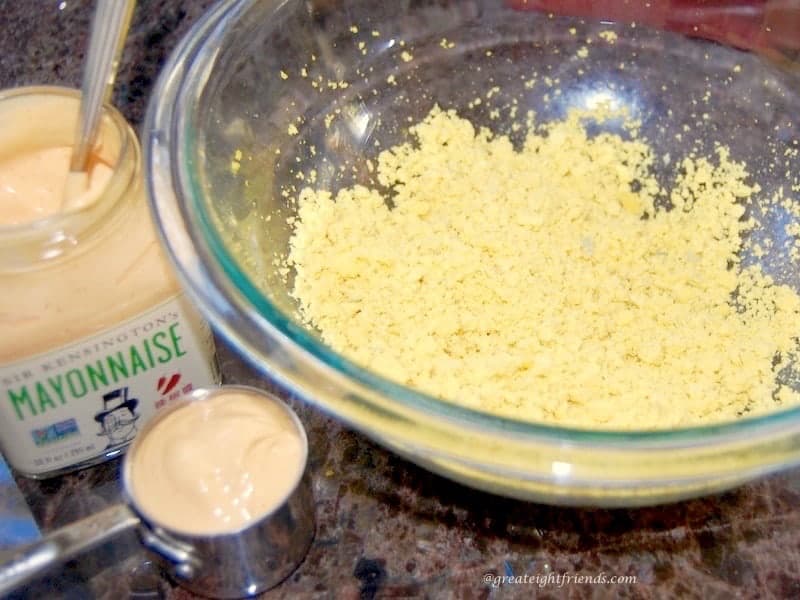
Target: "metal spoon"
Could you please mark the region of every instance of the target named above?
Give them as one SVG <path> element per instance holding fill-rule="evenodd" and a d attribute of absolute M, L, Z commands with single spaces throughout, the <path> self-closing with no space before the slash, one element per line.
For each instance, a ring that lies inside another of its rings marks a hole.
<path fill-rule="evenodd" d="M 97 0 L 92 22 L 89 47 L 83 73 L 82 92 L 78 127 L 70 165 L 70 169 L 65 186 L 62 203 L 62 209 L 67 210 L 80 206 L 89 185 L 88 165 L 91 152 L 95 145 L 104 104 L 110 100 L 117 69 L 135 4 L 135 0 Z"/>

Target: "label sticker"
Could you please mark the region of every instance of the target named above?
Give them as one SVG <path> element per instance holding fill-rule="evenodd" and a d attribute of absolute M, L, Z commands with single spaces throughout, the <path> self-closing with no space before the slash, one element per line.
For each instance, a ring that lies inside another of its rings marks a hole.
<path fill-rule="evenodd" d="M 183 294 L 116 327 L 62 348 L 0 368 L 0 446 L 8 462 L 19 471 L 33 476 L 96 462 L 98 457 L 114 452 L 129 444 L 143 424 L 159 409 L 195 388 L 213 385 L 218 379 L 213 357 L 213 342 L 209 328 L 190 305 Z"/>

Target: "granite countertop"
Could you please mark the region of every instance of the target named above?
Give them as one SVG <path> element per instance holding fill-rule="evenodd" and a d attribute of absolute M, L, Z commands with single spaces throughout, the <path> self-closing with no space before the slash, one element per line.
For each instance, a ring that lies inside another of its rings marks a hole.
<path fill-rule="evenodd" d="M 564 509 L 503 499 L 451 483 L 393 455 L 314 410 L 290 399 L 307 427 L 311 447 L 310 464 L 316 501 L 317 536 L 303 564 L 282 584 L 265 594 L 264 598 L 526 598 L 536 594 L 542 597 L 673 597 L 724 598 L 800 597 L 800 470 L 794 470 L 721 495 L 666 506 L 634 510 Z M 81 62 L 87 40 L 91 3 L 86 0 L 23 2 L 0 0 L 3 21 L 0 42 L 0 88 L 31 84 L 79 85 Z M 49 574 L 19 596 L 30 598 L 190 598 L 189 594 L 159 576 L 131 532 Z M 141 124 L 149 92 L 162 61 L 193 22 L 212 4 L 211 0 L 140 0 L 116 87 L 115 103 L 134 125 Z M 17 479 L 43 532 L 104 508 L 118 499 L 116 461 L 46 482 Z M 542 588 L 523 584 L 494 587 L 484 581 L 485 574 L 535 575 L 548 573 L 579 575 L 636 575 L 637 583 L 624 585 L 552 584 Z M 269 388 L 269 384 L 219 341 L 219 358 L 225 380 Z"/>

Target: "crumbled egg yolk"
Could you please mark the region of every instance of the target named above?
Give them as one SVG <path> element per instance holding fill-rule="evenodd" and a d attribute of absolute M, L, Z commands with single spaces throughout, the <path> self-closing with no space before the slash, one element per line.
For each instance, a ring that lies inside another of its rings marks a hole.
<path fill-rule="evenodd" d="M 464 406 L 517 419 L 583 427 L 627 429 L 665 428 L 721 421 L 799 401 L 797 392 L 776 383 L 776 373 L 787 364 L 795 348 L 800 299 L 792 289 L 775 283 L 756 266 L 742 266 L 738 256 L 743 236 L 754 224 L 744 216 L 743 201 L 760 192 L 721 144 L 714 156 L 671 159 L 675 175 L 670 190 L 662 190 L 650 169 L 658 157 L 646 142 L 607 133 L 589 137 L 583 124 L 587 116 L 602 117 L 573 111 L 566 119 L 532 130 L 519 151 L 507 137 L 477 128 L 454 112 L 434 108 L 427 118 L 410 129 L 415 141 L 382 152 L 376 164 L 379 183 L 393 191 L 390 203 L 378 190 L 356 185 L 336 193 L 308 188 L 301 190 L 287 264 L 296 270 L 293 292 L 304 320 L 319 330 L 325 342 L 358 363 L 396 381 Z M 673 209 L 658 208 L 658 199 L 668 199 Z"/>

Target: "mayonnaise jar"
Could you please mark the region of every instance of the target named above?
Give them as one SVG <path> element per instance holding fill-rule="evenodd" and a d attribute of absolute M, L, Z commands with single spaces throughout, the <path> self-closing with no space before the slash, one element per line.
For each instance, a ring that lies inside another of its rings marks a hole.
<path fill-rule="evenodd" d="M 194 388 L 210 386 L 217 380 L 211 332 L 184 295 L 160 246 L 144 194 L 141 153 L 135 133 L 118 112 L 110 107 L 104 112 L 90 165 L 87 191 L 65 209 L 62 196 L 76 127 L 80 94 L 76 91 L 50 86 L 0 92 L 0 447 L 7 461 L 20 473 L 34 477 L 48 477 L 101 462 L 120 454 L 146 420 L 158 409 Z"/>

